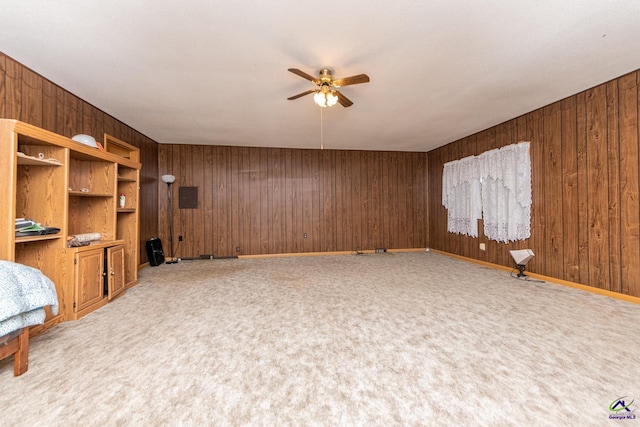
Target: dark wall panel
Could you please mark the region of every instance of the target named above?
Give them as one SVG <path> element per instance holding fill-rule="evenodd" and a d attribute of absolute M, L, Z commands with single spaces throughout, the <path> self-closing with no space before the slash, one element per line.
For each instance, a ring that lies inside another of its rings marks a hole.
<path fill-rule="evenodd" d="M 140 184 L 141 188 L 140 207 L 140 263 L 147 262 L 145 241 L 158 233 L 158 209 L 157 198 L 158 192 L 157 143 L 53 83 L 26 67 L 0 52 L 0 117 L 20 120 L 56 133 L 69 137 L 82 133 L 90 134 L 100 141 L 104 132 L 140 148 L 142 166 Z"/>
<path fill-rule="evenodd" d="M 198 209 L 186 211 L 174 208 L 174 238 L 184 236 L 177 253 L 178 257 L 191 258 L 206 254 L 229 256 L 240 254 L 266 254 L 347 251 L 359 249 L 425 247 L 427 242 L 426 185 L 426 153 L 417 153 L 316 150 L 179 145 L 160 145 L 158 157 L 160 172 L 177 175 L 176 186 L 196 186 L 203 189 Z M 158 193 L 160 206 L 159 213 L 160 234 L 164 241 L 169 242 L 166 187 Z"/>
<path fill-rule="evenodd" d="M 640 251 L 639 160 L 638 111 L 639 101 L 638 86 L 639 72 L 634 72 L 432 151 L 428 153 L 429 191 L 429 247 L 510 267 L 513 263 L 508 253 L 510 249 L 530 248 L 537 254 L 527 270 L 556 278 L 640 297 Z M 443 165 L 447 162 L 520 141 L 531 141 L 533 203 L 532 207 L 531 236 L 528 240 L 506 244 L 489 241 L 482 234 L 478 239 L 447 233 L 447 211 L 441 206 Z M 487 251 L 478 251 L 479 243 L 487 243 Z"/>
<path fill-rule="evenodd" d="M 640 77 L 640 72 L 630 74 L 618 79 L 619 113 L 620 160 L 619 164 L 620 184 L 620 210 L 621 218 L 620 222 L 621 290 L 624 294 L 640 295 L 640 272 L 638 266 L 640 258 L 640 222 L 638 218 L 640 210 L 640 179 L 639 172 L 640 166 L 639 111 L 639 97 L 638 85 Z"/>

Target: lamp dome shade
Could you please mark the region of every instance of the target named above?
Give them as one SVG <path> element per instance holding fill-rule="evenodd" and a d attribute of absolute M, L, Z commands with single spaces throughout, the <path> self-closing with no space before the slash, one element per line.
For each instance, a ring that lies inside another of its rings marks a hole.
<path fill-rule="evenodd" d="M 168 174 L 162 176 L 162 181 L 168 184 L 171 184 L 176 181 L 174 180 L 176 179 L 174 175 L 170 175 Z"/>
<path fill-rule="evenodd" d="M 526 265 L 535 255 L 533 251 L 529 249 L 523 249 L 521 250 L 511 250 L 510 253 L 512 257 L 517 265 Z"/>

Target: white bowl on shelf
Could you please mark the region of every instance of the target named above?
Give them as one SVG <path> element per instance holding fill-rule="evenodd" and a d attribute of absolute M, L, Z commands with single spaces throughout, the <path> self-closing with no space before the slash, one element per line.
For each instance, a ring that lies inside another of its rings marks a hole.
<path fill-rule="evenodd" d="M 71 139 L 75 141 L 79 142 L 85 145 L 95 148 L 97 148 L 97 144 L 95 138 L 89 135 L 83 134 L 74 135 Z"/>

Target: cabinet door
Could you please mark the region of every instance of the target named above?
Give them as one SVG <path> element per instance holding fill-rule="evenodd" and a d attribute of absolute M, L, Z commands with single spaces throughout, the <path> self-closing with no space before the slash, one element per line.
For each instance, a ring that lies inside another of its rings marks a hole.
<path fill-rule="evenodd" d="M 125 252 L 124 245 L 120 245 L 107 248 L 108 276 L 108 299 L 111 300 L 124 291 L 126 286 L 125 277 Z"/>
<path fill-rule="evenodd" d="M 102 300 L 103 296 L 104 253 L 102 248 L 94 250 L 76 253 L 75 297 L 74 305 L 76 313 Z"/>

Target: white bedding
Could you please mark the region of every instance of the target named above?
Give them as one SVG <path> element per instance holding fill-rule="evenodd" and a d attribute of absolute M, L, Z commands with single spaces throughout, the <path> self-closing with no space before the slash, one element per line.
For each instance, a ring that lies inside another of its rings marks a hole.
<path fill-rule="evenodd" d="M 43 323 L 45 319 L 44 307 L 49 305 L 54 315 L 58 313 L 58 303 L 56 289 L 52 281 L 39 270 L 28 266 L 8 261 L 0 260 L 0 336 L 6 335 L 21 328 Z"/>

